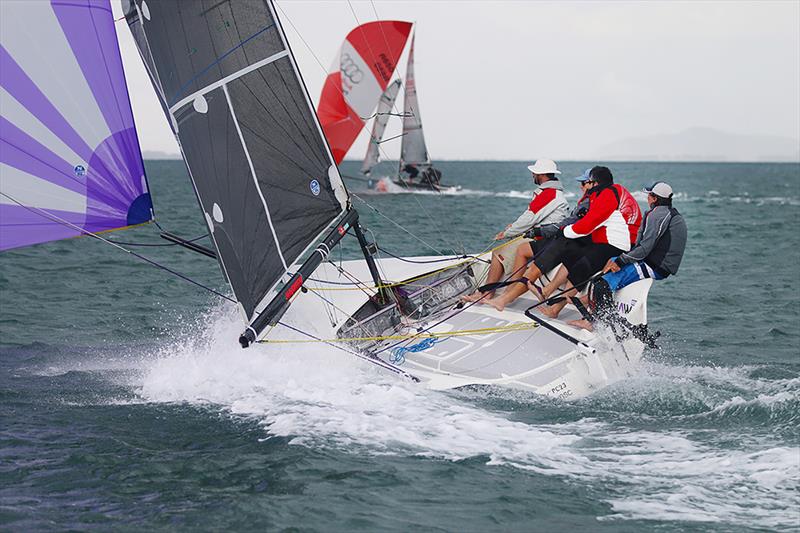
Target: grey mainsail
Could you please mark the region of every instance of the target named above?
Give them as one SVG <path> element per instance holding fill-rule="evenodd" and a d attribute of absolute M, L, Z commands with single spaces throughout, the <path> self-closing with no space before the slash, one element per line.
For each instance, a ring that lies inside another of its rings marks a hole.
<path fill-rule="evenodd" d="M 264 0 L 226 0 L 160 1 L 134 0 L 122 2 L 126 19 L 182 151 L 222 269 L 231 286 L 245 318 L 249 324 L 273 298 L 277 284 L 287 281 L 305 252 L 348 207 L 348 197 L 271 2 Z"/>
<path fill-rule="evenodd" d="M 365 158 L 362 165 L 361 172 L 366 175 L 370 173 L 373 167 L 378 164 L 380 157 L 380 144 L 388 122 L 391 110 L 393 107 L 401 84 L 401 80 L 397 79 L 389 85 L 381 96 L 375 116 L 371 135 Z"/>
<path fill-rule="evenodd" d="M 414 42 L 413 37 L 408 59 L 406 75 L 404 106 L 403 131 L 400 165 L 401 173 L 406 165 L 413 165 L 421 172 L 431 166 L 431 161 L 426 147 L 419 108 L 414 73 Z"/>

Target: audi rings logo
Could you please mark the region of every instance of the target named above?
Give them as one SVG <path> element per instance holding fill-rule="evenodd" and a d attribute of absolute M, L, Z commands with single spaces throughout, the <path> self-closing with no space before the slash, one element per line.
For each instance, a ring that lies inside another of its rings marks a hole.
<path fill-rule="evenodd" d="M 343 53 L 341 57 L 340 66 L 341 74 L 348 79 L 351 83 L 358 84 L 363 80 L 364 74 L 362 71 L 349 54 Z"/>

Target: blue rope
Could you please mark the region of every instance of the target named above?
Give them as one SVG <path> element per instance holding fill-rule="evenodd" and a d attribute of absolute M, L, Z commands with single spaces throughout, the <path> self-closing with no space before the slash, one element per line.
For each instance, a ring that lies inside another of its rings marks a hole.
<path fill-rule="evenodd" d="M 443 339 L 433 337 L 429 337 L 413 345 L 396 347 L 392 350 L 391 363 L 398 365 L 402 365 L 405 361 L 405 353 L 414 353 L 426 350 L 430 348 Z"/>

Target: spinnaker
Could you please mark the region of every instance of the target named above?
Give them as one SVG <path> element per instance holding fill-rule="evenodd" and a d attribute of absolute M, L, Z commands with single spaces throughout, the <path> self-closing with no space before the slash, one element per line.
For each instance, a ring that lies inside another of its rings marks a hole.
<path fill-rule="evenodd" d="M 151 221 L 152 206 L 126 85 L 109 0 L 4 1 L 0 3 L 0 172 L 0 250 L 117 229 Z"/>
<path fill-rule="evenodd" d="M 392 78 L 412 27 L 411 23 L 399 21 L 375 21 L 358 26 L 347 35 L 338 55 L 338 61 L 331 70 L 323 87 L 317 112 L 336 164 L 341 162 L 371 115 Z"/>

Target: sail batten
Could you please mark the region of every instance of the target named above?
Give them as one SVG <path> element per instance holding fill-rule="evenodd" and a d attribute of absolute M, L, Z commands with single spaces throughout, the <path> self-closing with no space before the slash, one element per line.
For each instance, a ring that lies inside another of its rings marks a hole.
<path fill-rule="evenodd" d="M 133 7 L 124 14 L 177 139 L 222 268 L 247 322 L 253 321 L 292 267 L 347 206 L 349 200 L 321 130 L 271 2 L 243 2 L 211 0 L 149 2 L 145 14 L 141 0 L 134 0 Z"/>

